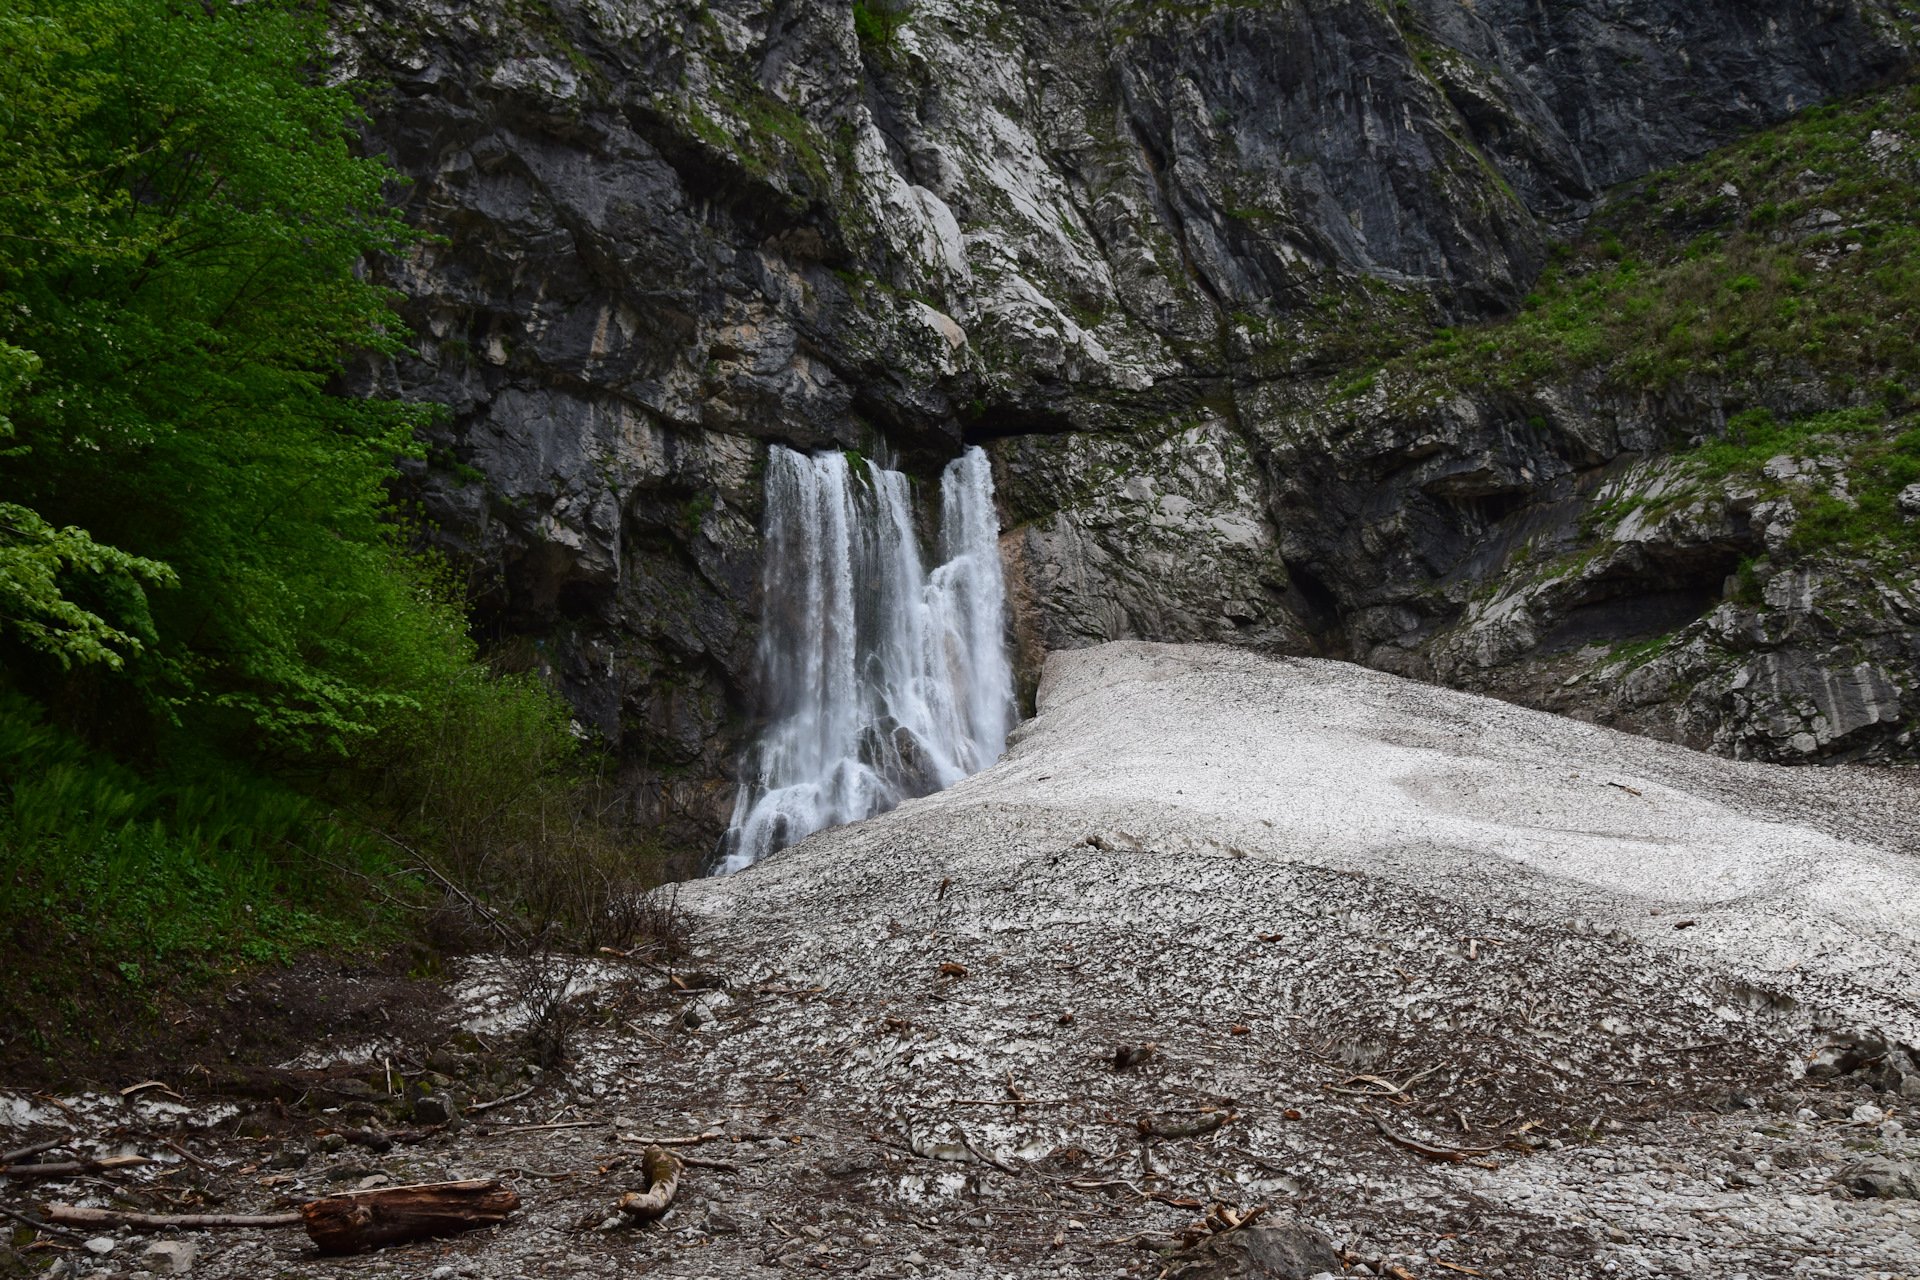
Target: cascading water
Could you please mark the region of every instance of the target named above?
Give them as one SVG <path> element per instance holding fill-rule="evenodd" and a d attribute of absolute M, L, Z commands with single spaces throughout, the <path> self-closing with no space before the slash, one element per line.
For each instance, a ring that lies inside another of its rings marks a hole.
<path fill-rule="evenodd" d="M 1012 673 L 1006 650 L 1004 593 L 990 466 L 982 449 L 970 448 L 943 471 L 936 568 L 924 571 L 907 476 L 868 461 L 856 469 L 841 452 L 809 456 L 775 446 L 768 459 L 764 616 L 758 659 L 770 724 L 752 751 L 724 845 L 723 872 L 736 871 L 814 831 L 878 814 L 910 798 L 943 789 L 1000 757 L 1015 718 Z"/>

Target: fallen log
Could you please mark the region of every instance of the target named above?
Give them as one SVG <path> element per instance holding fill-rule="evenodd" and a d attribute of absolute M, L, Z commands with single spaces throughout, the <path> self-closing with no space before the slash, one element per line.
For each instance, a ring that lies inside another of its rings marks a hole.
<path fill-rule="evenodd" d="M 68 1239 L 83 1240 L 83 1235 L 35 1218 L 0 1204 L 0 1215 L 43 1235 L 56 1236 Z"/>
<path fill-rule="evenodd" d="M 255 1215 L 241 1214 L 151 1214 L 111 1209 L 92 1208 L 55 1203 L 48 1207 L 47 1220 L 53 1223 L 110 1229 L 124 1227 L 153 1230 L 247 1228 L 274 1228 L 298 1226 L 303 1223 L 299 1212 Z"/>
<path fill-rule="evenodd" d="M 411 1185 L 338 1195 L 306 1203 L 299 1210 L 269 1214 L 155 1214 L 54 1203 L 47 1212 L 48 1223 L 107 1229 L 123 1227 L 145 1230 L 278 1228 L 305 1227 L 310 1238 L 324 1252 L 337 1254 L 358 1252 L 401 1241 L 448 1234 L 498 1223 L 519 1203 L 517 1194 L 496 1180 L 471 1180 L 459 1182 Z"/>
<path fill-rule="evenodd" d="M 642 1221 L 650 1221 L 666 1213 L 675 1198 L 683 1165 L 680 1158 L 656 1144 L 644 1150 L 642 1168 L 647 1184 L 645 1192 L 628 1192 L 623 1195 L 618 1206 L 621 1211 Z"/>
<path fill-rule="evenodd" d="M 0 1177 L 72 1177 L 84 1174 L 110 1172 L 122 1169 L 147 1166 L 156 1162 L 145 1157 L 123 1156 L 100 1159 L 89 1158 L 80 1160 L 8 1165 L 0 1166 Z"/>
<path fill-rule="evenodd" d="M 350 1254 L 408 1240 L 452 1234 L 500 1223 L 520 1203 L 518 1195 L 498 1179 L 475 1179 L 461 1181 L 410 1185 L 337 1195 L 306 1203 L 299 1212 L 310 1238 L 326 1254 Z"/>
<path fill-rule="evenodd" d="M 40 1142 L 0 1154 L 0 1166 L 11 1165 L 29 1158 L 66 1145 L 66 1140 L 57 1138 Z"/>

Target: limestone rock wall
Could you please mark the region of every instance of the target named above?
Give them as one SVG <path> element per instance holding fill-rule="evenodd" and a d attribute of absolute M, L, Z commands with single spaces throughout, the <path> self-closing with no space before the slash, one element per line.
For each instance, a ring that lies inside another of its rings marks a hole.
<path fill-rule="evenodd" d="M 849 4 L 791 0 L 359 0 L 339 6 L 338 70 L 370 85 L 368 141 L 408 176 L 407 209 L 436 238 L 386 270 L 420 336 L 418 355 L 363 379 L 451 407 L 407 493 L 473 574 L 488 640 L 551 673 L 587 727 L 618 749 L 635 812 L 687 843 L 709 838 L 723 821 L 738 749 L 753 728 L 760 464 L 766 442 L 887 452 L 928 477 L 965 440 L 989 444 L 1004 498 L 1024 653 L 1123 637 L 1232 640 L 1269 648 L 1338 652 L 1472 684 L 1477 640 L 1428 645 L 1465 607 L 1447 596 L 1513 512 L 1570 491 L 1658 431 L 1659 405 L 1539 448 L 1497 406 L 1467 402 L 1337 439 L 1314 430 L 1313 390 L 1369 325 L 1487 316 L 1513 304 L 1601 189 L 1818 100 L 1885 81 L 1912 65 L 1912 6 L 1892 0 L 1588 0 L 1546 7 L 1517 0 L 1276 0 L 1238 4 L 920 0 L 888 39 L 861 41 Z M 1796 739 L 1757 691 L 1821 683 L 1794 659 L 1752 673 L 1746 710 L 1699 709 L 1700 733 L 1733 750 L 1752 723 Z"/>

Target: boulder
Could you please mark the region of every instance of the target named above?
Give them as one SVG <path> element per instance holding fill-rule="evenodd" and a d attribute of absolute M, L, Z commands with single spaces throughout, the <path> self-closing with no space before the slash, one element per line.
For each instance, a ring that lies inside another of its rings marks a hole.
<path fill-rule="evenodd" d="M 1297 1224 L 1278 1225 L 1263 1223 L 1215 1235 L 1173 1257 L 1163 1274 L 1169 1280 L 1309 1280 L 1324 1273 L 1338 1273 L 1343 1269 L 1341 1257 L 1325 1234 L 1313 1228 Z"/>
<path fill-rule="evenodd" d="M 1848 1191 L 1861 1199 L 1920 1199 L 1920 1165 L 1884 1157 L 1874 1157 L 1854 1164 L 1842 1172 L 1838 1181 Z"/>
<path fill-rule="evenodd" d="M 194 1244 L 183 1241 L 159 1241 L 148 1245 L 141 1255 L 141 1262 L 150 1271 L 158 1275 L 185 1275 L 191 1271 L 197 1258 L 197 1248 Z"/>

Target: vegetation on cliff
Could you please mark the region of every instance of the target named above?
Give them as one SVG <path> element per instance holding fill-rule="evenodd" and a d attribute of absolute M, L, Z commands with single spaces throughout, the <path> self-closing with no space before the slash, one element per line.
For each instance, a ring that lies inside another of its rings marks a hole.
<path fill-rule="evenodd" d="M 1603 601 L 1638 572 L 1651 590 L 1697 590 L 1707 614 L 1621 646 L 1618 656 L 1636 667 L 1661 654 L 1744 662 L 1770 628 L 1717 605 L 1765 606 L 1765 584 L 1786 570 L 1817 574 L 1834 596 L 1819 607 L 1850 616 L 1836 652 L 1857 673 L 1875 658 L 1901 668 L 1892 639 L 1876 654 L 1868 641 L 1895 636 L 1920 537 L 1911 491 L 1920 477 L 1920 237 L 1912 196 L 1920 177 L 1920 85 L 1909 83 L 1809 110 L 1694 161 L 1631 183 L 1614 194 L 1552 262 L 1515 315 L 1486 325 L 1439 328 L 1363 365 L 1335 389 L 1334 400 L 1360 416 L 1379 411 L 1415 416 L 1464 394 L 1574 456 L 1584 449 L 1569 403 L 1592 399 L 1599 418 L 1643 419 L 1660 425 L 1644 465 L 1599 485 L 1577 531 L 1549 523 L 1513 546 L 1506 575 L 1482 588 L 1487 597 Z M 1870 720 L 1865 728 L 1891 738 L 1900 731 Z M 1881 576 L 1897 590 L 1877 593 L 1868 586 Z"/>
<path fill-rule="evenodd" d="M 1920 542 L 1920 528 L 1896 509 L 1897 493 L 1920 478 L 1920 236 L 1912 199 L 1920 173 L 1920 85 L 1910 84 L 1853 101 L 1818 107 L 1692 164 L 1636 182 L 1610 202 L 1542 278 L 1515 318 L 1481 329 L 1448 329 L 1384 370 L 1394 383 L 1427 395 L 1439 388 L 1472 388 L 1523 397 L 1538 383 L 1588 374 L 1609 385 L 1651 395 L 1705 391 L 1729 412 L 1725 432 L 1700 429 L 1673 444 L 1702 481 L 1738 480 L 1803 501 L 1794 547 L 1907 557 Z M 1853 486 L 1799 493 L 1786 478 L 1766 475 L 1766 463 L 1781 455 L 1830 458 Z"/>
<path fill-rule="evenodd" d="M 1920 357 L 1920 231 L 1911 199 L 1920 163 L 1920 84 L 1818 108 L 1687 165 L 1632 184 L 1603 209 L 1536 286 L 1514 320 L 1487 331 L 1447 330 L 1413 362 L 1453 381 L 1517 386 L 1580 369 L 1601 369 L 1611 379 L 1657 391 L 1705 374 L 1743 388 L 1773 380 L 1817 376 L 1839 397 L 1873 396 L 1903 407 Z"/>

